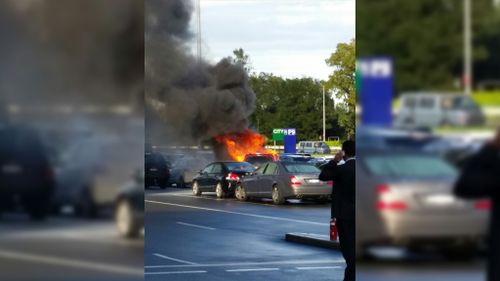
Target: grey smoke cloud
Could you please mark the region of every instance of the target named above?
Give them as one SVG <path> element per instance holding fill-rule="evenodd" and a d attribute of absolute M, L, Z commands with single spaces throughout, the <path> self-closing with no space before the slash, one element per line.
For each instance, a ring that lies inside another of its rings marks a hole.
<path fill-rule="evenodd" d="M 255 109 L 255 94 L 248 84 L 248 77 L 241 65 L 234 64 L 228 59 L 224 59 L 215 65 L 211 65 L 191 55 L 186 45 L 187 41 L 193 35 L 189 29 L 189 24 L 193 10 L 192 3 L 188 1 L 176 0 L 146 0 L 145 62 L 146 108 L 147 137 L 156 144 L 181 143 L 197 144 L 199 141 L 208 140 L 220 134 L 241 132 L 248 127 L 248 118 Z"/>

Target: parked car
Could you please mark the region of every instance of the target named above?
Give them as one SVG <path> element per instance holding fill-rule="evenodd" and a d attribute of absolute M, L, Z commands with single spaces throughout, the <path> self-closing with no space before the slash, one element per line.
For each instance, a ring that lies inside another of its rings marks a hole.
<path fill-rule="evenodd" d="M 331 153 L 331 150 L 329 146 L 323 141 L 300 141 L 298 145 L 297 152 L 300 153 L 321 154 L 327 154 Z"/>
<path fill-rule="evenodd" d="M 123 186 L 115 201 L 115 222 L 120 236 L 127 238 L 135 238 L 139 236 L 141 231 L 144 227 L 144 192 L 143 188 L 144 184 L 144 171 L 141 169 L 136 172 L 131 180 Z"/>
<path fill-rule="evenodd" d="M 179 188 L 185 188 L 190 185 L 193 179 L 197 176 L 199 171 L 206 166 L 206 164 L 213 161 L 213 155 L 204 153 L 187 153 L 185 154 L 171 154 L 167 155 L 167 158 L 171 164 L 170 166 L 170 172 L 169 183 Z"/>
<path fill-rule="evenodd" d="M 429 246 L 439 249 L 451 257 L 466 256 L 472 254 L 483 240 L 488 223 L 488 217 L 489 205 L 483 201 L 470 202 L 454 197 L 452 189 L 457 176 L 457 170 L 448 162 L 435 154 L 427 154 L 419 150 L 393 151 L 389 153 L 385 150 L 363 149 L 358 148 L 358 157 L 356 171 L 356 223 L 357 227 L 356 242 L 357 257 L 363 257 L 368 247 L 375 245 L 398 245 L 416 249 Z"/>
<path fill-rule="evenodd" d="M 310 198 L 325 201 L 330 198 L 332 191 L 332 182 L 323 182 L 318 179 L 320 171 L 316 166 L 307 163 L 281 162 L 269 162 L 261 167 L 249 176 L 242 178 L 238 183 L 235 196 L 238 200 L 243 201 L 253 198 L 271 198 L 275 204 L 283 204 L 287 199 L 298 198 Z"/>
<path fill-rule="evenodd" d="M 164 157 L 160 153 L 154 152 L 146 152 L 145 155 L 145 187 L 146 189 L 152 186 L 158 186 L 163 189 L 164 189 L 169 185 L 170 171 L 168 164 Z"/>
<path fill-rule="evenodd" d="M 193 179 L 192 190 L 194 195 L 199 196 L 204 192 L 216 192 L 217 198 L 224 198 L 235 193 L 236 183 L 246 176 L 251 174 L 255 169 L 250 163 L 246 162 L 222 161 L 220 162 L 214 162 L 208 165 Z"/>
<path fill-rule="evenodd" d="M 47 150 L 37 132 L 29 128 L 10 125 L 0 124 L 0 212 L 17 208 L 19 204 L 24 208 L 33 220 L 40 220 L 45 218 L 48 213 L 50 204 L 50 199 L 53 193 L 54 185 L 54 179 L 53 168 L 50 163 L 47 153 Z"/>
<path fill-rule="evenodd" d="M 394 121 L 395 126 L 400 127 L 430 127 L 447 125 L 452 126 L 459 126 L 482 125 L 485 123 L 485 117 L 479 106 L 468 96 L 453 94 L 414 93 L 409 94 L 403 94 L 401 98 L 401 106 L 397 115 Z"/>
<path fill-rule="evenodd" d="M 247 162 L 251 164 L 256 168 L 265 163 L 272 161 L 276 161 L 279 157 L 275 154 L 267 153 L 255 153 L 251 154 L 246 154 L 243 162 Z"/>

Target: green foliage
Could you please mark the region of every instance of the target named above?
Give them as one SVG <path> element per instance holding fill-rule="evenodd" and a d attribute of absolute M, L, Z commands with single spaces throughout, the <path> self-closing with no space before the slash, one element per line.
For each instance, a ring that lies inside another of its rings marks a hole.
<path fill-rule="evenodd" d="M 500 106 L 500 91 L 481 91 L 479 92 L 474 92 L 472 96 L 472 97 L 475 101 L 477 103 L 481 106 Z"/>
<path fill-rule="evenodd" d="M 449 0 L 424 0 L 412 1 L 390 0 L 358 0 L 357 5 L 356 17 L 357 33 L 357 57 L 380 55 L 387 55 L 394 58 L 396 75 L 396 93 L 414 90 L 456 90 L 462 76 L 463 30 L 463 1 Z M 473 54 L 475 61 L 475 81 L 480 81 L 484 79 L 498 77 L 500 69 L 500 56 L 498 52 L 500 41 L 500 8 L 493 8 L 493 0 L 473 0 L 472 5 L 472 11 L 474 42 Z"/>
<path fill-rule="evenodd" d="M 337 98 L 342 100 L 345 102 L 337 105 L 336 107 L 338 123 L 346 132 L 348 138 L 353 138 L 355 131 L 355 107 L 356 103 L 355 72 L 356 48 L 354 39 L 347 43 L 339 43 L 336 50 L 326 61 L 327 65 L 333 68 L 333 72 L 325 83 L 326 88 L 333 91 Z"/>
<path fill-rule="evenodd" d="M 253 68 L 252 67 L 250 59 L 248 54 L 246 54 L 242 48 L 240 48 L 238 49 L 233 50 L 233 53 L 234 57 L 232 57 L 233 62 L 238 63 L 240 63 L 249 75 Z"/>

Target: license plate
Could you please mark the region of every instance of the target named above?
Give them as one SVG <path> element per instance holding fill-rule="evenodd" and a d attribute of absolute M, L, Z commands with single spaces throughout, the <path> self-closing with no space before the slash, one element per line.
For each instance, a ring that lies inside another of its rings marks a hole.
<path fill-rule="evenodd" d="M 440 194 L 442 195 L 430 195 L 426 197 L 425 197 L 424 201 L 427 205 L 438 206 L 448 206 L 457 203 L 457 199 L 454 196 L 445 194 Z"/>
<path fill-rule="evenodd" d="M 308 182 L 311 183 L 320 183 L 319 179 L 309 179 Z"/>
<path fill-rule="evenodd" d="M 6 174 L 14 174 L 21 173 L 22 171 L 22 167 L 20 165 L 14 164 L 9 164 L 7 165 L 3 165 L 2 168 L 2 172 Z"/>

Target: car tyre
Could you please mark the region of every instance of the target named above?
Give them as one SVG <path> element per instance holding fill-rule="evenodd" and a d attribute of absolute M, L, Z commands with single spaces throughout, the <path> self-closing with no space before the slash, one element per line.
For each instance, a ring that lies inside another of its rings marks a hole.
<path fill-rule="evenodd" d="M 248 200 L 248 196 L 247 196 L 245 188 L 243 187 L 241 183 L 237 185 L 235 192 L 235 197 L 240 201 L 246 201 Z"/>
<path fill-rule="evenodd" d="M 227 195 L 222 186 L 222 183 L 220 182 L 218 182 L 216 186 L 216 194 L 217 198 L 221 199 L 226 197 L 226 195 Z"/>
<path fill-rule="evenodd" d="M 139 223 L 135 217 L 133 209 L 129 201 L 125 199 L 121 199 L 117 204 L 115 212 L 115 220 L 118 231 L 120 235 L 125 238 L 136 238 L 139 236 L 141 228 Z"/>
<path fill-rule="evenodd" d="M 281 205 L 285 203 L 285 199 L 281 191 L 277 185 L 274 185 L 272 191 L 272 197 L 273 203 L 277 205 Z"/>
<path fill-rule="evenodd" d="M 194 196 L 201 196 L 202 192 L 200 191 L 199 186 L 197 182 L 198 181 L 194 181 L 192 185 L 192 191 Z"/>

